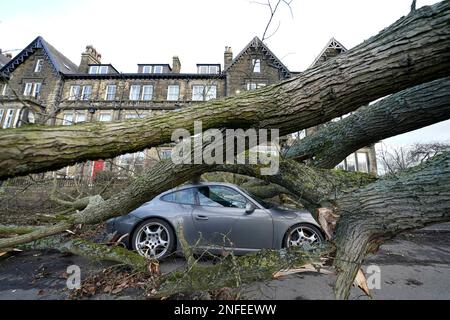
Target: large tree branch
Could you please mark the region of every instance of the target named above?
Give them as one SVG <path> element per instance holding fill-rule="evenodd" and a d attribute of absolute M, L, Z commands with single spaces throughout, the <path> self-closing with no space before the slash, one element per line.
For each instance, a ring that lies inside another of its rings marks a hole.
<path fill-rule="evenodd" d="M 316 68 L 308 70 L 294 78 L 266 88 L 221 100 L 210 102 L 146 119 L 109 123 L 90 123 L 67 127 L 54 127 L 36 126 L 0 131 L 0 179 L 56 169 L 87 160 L 110 158 L 126 153 L 133 152 L 170 142 L 172 131 L 176 128 L 184 128 L 194 132 L 194 120 L 202 120 L 204 128 L 279 128 L 282 135 L 327 122 L 336 117 L 354 111 L 359 107 L 384 96 L 424 82 L 450 75 L 450 29 L 448 23 L 450 19 L 450 2 L 445 1 L 430 7 L 424 7 L 401 19 L 377 35 L 351 50 Z"/>
<path fill-rule="evenodd" d="M 336 297 L 340 299 L 346 299 L 354 279 L 366 254 L 377 250 L 380 244 L 404 231 L 423 227 L 430 224 L 450 221 L 450 152 L 447 152 L 422 165 L 388 179 L 382 179 L 359 190 L 351 193 L 342 195 L 335 203 L 336 208 L 335 212 L 341 216 L 338 222 L 335 236 L 333 241 L 337 249 L 335 265 L 340 272 L 336 284 Z"/>
<path fill-rule="evenodd" d="M 336 123 L 331 123 L 303 139 L 296 142 L 286 151 L 286 156 L 300 160 L 312 159 L 312 164 L 321 168 L 332 168 L 353 152 L 365 146 L 372 144 L 389 137 L 411 131 L 450 118 L 450 78 L 447 77 L 414 87 L 392 95 L 372 105 L 360 108 L 356 113 Z"/>

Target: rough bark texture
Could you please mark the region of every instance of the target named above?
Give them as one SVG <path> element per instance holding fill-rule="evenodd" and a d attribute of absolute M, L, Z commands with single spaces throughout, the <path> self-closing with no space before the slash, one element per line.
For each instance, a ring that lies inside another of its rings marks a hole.
<path fill-rule="evenodd" d="M 325 204 L 332 200 L 337 198 L 340 194 L 354 190 L 366 185 L 376 179 L 374 175 L 356 172 L 349 172 L 338 170 L 325 170 L 310 167 L 292 160 L 286 160 L 280 159 L 279 167 L 279 171 L 276 175 L 262 176 L 260 173 L 261 166 L 241 165 L 218 165 L 213 168 L 209 168 L 209 170 L 229 172 L 255 177 L 268 182 L 281 186 L 285 188 L 298 197 L 299 201 L 313 212 L 320 206 Z"/>
<path fill-rule="evenodd" d="M 336 123 L 330 123 L 320 130 L 294 144 L 286 153 L 287 157 L 302 160 L 314 158 L 312 164 L 321 168 L 333 168 L 350 154 L 363 147 L 377 142 L 383 139 L 424 127 L 431 124 L 450 119 L 450 78 L 444 78 L 414 87 L 392 95 L 372 105 L 360 108 L 356 113 Z"/>
<path fill-rule="evenodd" d="M 364 257 L 368 253 L 376 250 L 381 243 L 407 230 L 421 228 L 430 224 L 450 221 L 450 153 L 445 153 L 419 167 L 414 168 L 396 177 L 392 177 L 380 180 L 348 195 L 344 195 L 336 201 L 336 212 L 341 216 L 338 222 L 335 236 L 333 241 L 337 249 L 335 265 L 340 272 L 336 284 L 336 296 L 339 300 L 348 298 L 350 288 Z"/>
<path fill-rule="evenodd" d="M 202 120 L 204 128 L 278 128 L 282 135 L 327 122 L 336 117 L 354 111 L 359 107 L 384 96 L 418 84 L 450 75 L 450 28 L 448 22 L 450 18 L 450 2 L 445 1 L 430 7 L 424 7 L 399 20 L 388 28 L 351 50 L 316 68 L 308 70 L 294 78 L 266 88 L 218 101 L 211 101 L 207 103 L 145 119 L 111 123 L 90 123 L 67 127 L 55 127 L 35 126 L 0 131 L 0 179 L 61 168 L 81 161 L 109 158 L 169 142 L 174 128 L 184 128 L 193 132 L 194 120 Z"/>
<path fill-rule="evenodd" d="M 160 286 L 155 296 L 160 297 L 169 296 L 176 293 L 185 292 L 209 291 L 226 287 L 237 288 L 245 284 L 257 281 L 263 281 L 272 280 L 276 272 L 283 270 L 302 267 L 306 264 L 321 264 L 321 257 L 327 255 L 331 249 L 325 248 L 318 250 L 303 251 L 299 248 L 286 251 L 264 251 L 239 257 L 232 255 L 227 256 L 223 261 L 212 266 L 207 266 L 195 264 L 168 274 L 160 279 Z"/>

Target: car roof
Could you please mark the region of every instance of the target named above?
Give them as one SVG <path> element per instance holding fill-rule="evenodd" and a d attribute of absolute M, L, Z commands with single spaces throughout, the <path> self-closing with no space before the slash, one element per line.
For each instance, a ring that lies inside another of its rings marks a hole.
<path fill-rule="evenodd" d="M 218 182 L 201 182 L 197 183 L 192 183 L 179 186 L 172 189 L 168 190 L 161 194 L 162 195 L 176 191 L 180 191 L 181 190 L 190 188 L 194 187 L 209 186 L 217 186 L 217 185 L 221 186 L 225 186 L 233 188 L 239 188 L 235 185 L 230 183 Z"/>

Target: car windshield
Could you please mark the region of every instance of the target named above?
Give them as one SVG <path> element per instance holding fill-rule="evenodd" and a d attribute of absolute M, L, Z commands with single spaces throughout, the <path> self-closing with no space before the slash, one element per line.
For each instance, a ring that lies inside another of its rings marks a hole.
<path fill-rule="evenodd" d="M 255 200 L 266 209 L 269 209 L 275 206 L 275 205 L 262 199 L 250 192 L 244 189 L 239 187 L 239 188 L 242 192 L 246 194 Z"/>

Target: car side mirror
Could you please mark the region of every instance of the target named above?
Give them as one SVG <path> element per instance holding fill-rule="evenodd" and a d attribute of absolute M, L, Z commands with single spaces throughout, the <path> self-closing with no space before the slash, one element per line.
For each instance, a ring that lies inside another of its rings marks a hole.
<path fill-rule="evenodd" d="M 246 205 L 245 210 L 246 214 L 252 214 L 256 209 L 255 205 L 249 202 Z"/>

